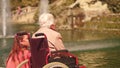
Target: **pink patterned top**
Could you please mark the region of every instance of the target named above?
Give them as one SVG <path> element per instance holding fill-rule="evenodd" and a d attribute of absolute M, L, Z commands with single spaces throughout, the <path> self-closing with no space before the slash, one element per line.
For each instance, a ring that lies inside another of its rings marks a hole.
<path fill-rule="evenodd" d="M 29 60 L 31 55 L 29 50 L 24 50 L 24 52 L 20 51 L 18 55 L 14 55 L 15 57 L 15 63 L 12 59 L 12 56 L 9 57 L 7 63 L 6 64 L 6 68 L 16 68 L 18 64 L 27 59 Z M 29 62 L 25 64 L 20 68 L 30 68 L 30 62 Z"/>

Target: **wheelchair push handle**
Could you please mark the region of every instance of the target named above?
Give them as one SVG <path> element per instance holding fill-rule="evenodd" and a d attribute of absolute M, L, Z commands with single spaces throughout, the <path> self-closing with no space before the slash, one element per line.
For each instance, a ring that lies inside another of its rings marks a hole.
<path fill-rule="evenodd" d="M 34 35 L 36 36 L 34 37 L 41 38 L 45 38 L 45 34 L 43 33 L 38 33 Z"/>

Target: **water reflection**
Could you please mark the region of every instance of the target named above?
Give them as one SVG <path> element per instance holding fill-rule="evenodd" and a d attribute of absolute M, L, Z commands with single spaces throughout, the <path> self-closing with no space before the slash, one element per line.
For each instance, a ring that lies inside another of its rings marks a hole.
<path fill-rule="evenodd" d="M 105 64 L 107 64 L 107 62 L 104 62 L 104 61 L 106 54 L 105 52 L 99 52 L 95 53 L 88 53 L 80 54 L 79 59 L 80 57 L 80 61 L 78 62 L 81 62 L 81 60 L 84 60 L 83 65 L 84 63 L 87 67 L 91 68 L 104 65 Z M 102 64 L 101 62 L 102 60 Z"/>
<path fill-rule="evenodd" d="M 0 67 L 3 66 L 5 66 L 5 62 L 9 52 L 10 52 L 11 47 L 13 42 L 13 39 L 11 38 L 0 38 Z"/>
<path fill-rule="evenodd" d="M 80 64 L 83 64 L 87 66 L 87 68 L 119 68 L 120 66 L 120 53 L 119 55 L 120 51 L 120 45 L 119 47 L 111 48 L 106 49 L 96 50 L 83 51 L 82 53 L 82 51 L 72 52 L 76 55 L 80 57 L 78 57 L 79 59 Z"/>
<path fill-rule="evenodd" d="M 120 34 L 118 33 L 117 35 L 113 35 L 116 33 L 112 33 L 110 34 L 106 31 L 107 32 L 92 31 L 88 31 L 74 30 L 70 31 L 72 30 L 68 30 L 64 31 L 66 30 L 62 30 L 60 31 L 59 31 L 62 35 L 65 46 L 65 47 L 71 51 L 80 50 L 88 50 L 97 49 L 106 48 L 120 46 L 120 41 L 119 43 L 120 38 Z"/>
<path fill-rule="evenodd" d="M 110 31 L 99 31 L 85 30 L 79 30 L 75 29 L 77 30 L 60 30 L 59 32 L 62 34 L 64 42 L 65 41 L 75 41 L 88 40 L 94 40 L 105 39 L 116 38 L 120 38 L 120 32 L 116 31 L 117 32 L 113 31 L 109 32 Z"/>
<path fill-rule="evenodd" d="M 3 41 L 2 48 L 6 46 L 7 44 L 7 43 L 6 39 L 3 39 L 2 43 Z"/>
<path fill-rule="evenodd" d="M 107 31 L 109 32 L 91 31 L 75 30 L 59 30 L 59 31 L 61 34 L 63 38 L 63 42 L 64 42 L 66 48 L 71 51 L 75 51 L 74 54 L 76 54 L 78 57 L 81 64 L 85 64 L 88 68 L 116 68 L 120 67 L 120 57 L 119 59 L 120 55 L 120 41 L 119 43 L 120 37 L 120 33 L 118 32 L 111 32 Z M 0 38 L 0 66 L 5 66 L 5 61 L 7 56 L 10 51 L 13 41 L 13 38 L 5 38 L 7 39 Z M 27 29 L 26 27 L 25 29 L 26 25 L 18 26 L 21 27 L 15 30 L 18 31 L 27 31 L 32 33 L 33 32 L 37 29 L 38 28 L 36 28 L 32 25 L 27 26 Z M 106 49 L 104 50 L 98 50 L 100 49 Z M 23 28 L 24 26 L 24 30 Z M 15 31 L 14 33 L 16 33 Z"/>

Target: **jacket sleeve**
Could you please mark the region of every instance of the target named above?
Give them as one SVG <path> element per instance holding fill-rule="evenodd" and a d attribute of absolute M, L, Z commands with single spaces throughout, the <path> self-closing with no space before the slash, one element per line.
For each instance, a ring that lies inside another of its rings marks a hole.
<path fill-rule="evenodd" d="M 58 50 L 64 50 L 65 48 L 63 43 L 61 34 L 59 32 L 58 34 L 55 41 L 55 46 L 57 49 Z"/>

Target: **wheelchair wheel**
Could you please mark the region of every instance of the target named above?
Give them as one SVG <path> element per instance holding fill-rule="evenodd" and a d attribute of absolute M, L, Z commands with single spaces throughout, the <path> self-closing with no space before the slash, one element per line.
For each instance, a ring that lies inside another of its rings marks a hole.
<path fill-rule="evenodd" d="M 52 62 L 47 64 L 42 68 L 70 68 L 68 66 L 60 62 Z"/>
<path fill-rule="evenodd" d="M 16 67 L 18 68 L 22 68 L 20 67 L 25 64 L 30 60 L 27 59 L 23 61 Z"/>

